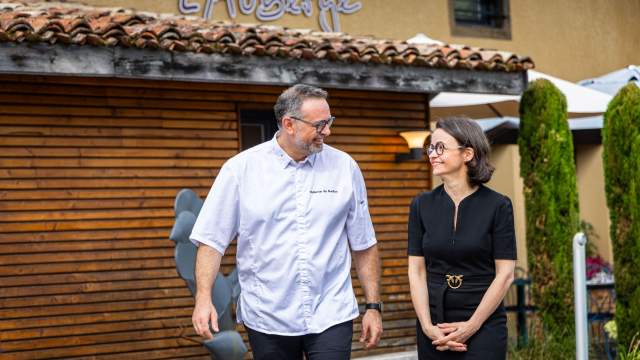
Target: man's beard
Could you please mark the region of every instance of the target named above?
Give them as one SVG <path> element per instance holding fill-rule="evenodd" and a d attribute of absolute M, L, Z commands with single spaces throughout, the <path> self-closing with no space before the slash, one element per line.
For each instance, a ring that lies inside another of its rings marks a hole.
<path fill-rule="evenodd" d="M 294 139 L 294 141 L 299 150 L 303 151 L 307 156 L 313 154 L 321 152 L 323 148 L 323 144 L 315 144 L 316 137 L 312 142 L 308 143 L 307 143 L 296 135 Z"/>

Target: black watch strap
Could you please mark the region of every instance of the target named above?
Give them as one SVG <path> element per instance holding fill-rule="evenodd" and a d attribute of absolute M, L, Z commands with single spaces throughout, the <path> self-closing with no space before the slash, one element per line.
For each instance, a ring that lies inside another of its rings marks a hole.
<path fill-rule="evenodd" d="M 381 314 L 383 311 L 383 303 L 381 302 L 377 303 L 366 303 L 365 306 L 365 311 L 371 309 L 373 309 L 379 311 Z"/>

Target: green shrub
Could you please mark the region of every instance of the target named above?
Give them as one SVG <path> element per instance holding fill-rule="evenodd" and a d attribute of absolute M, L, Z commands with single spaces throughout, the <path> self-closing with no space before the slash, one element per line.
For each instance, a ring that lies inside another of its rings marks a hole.
<path fill-rule="evenodd" d="M 548 348 L 547 352 L 553 351 L 556 357 L 573 354 L 575 342 L 572 265 L 572 238 L 579 229 L 578 198 L 576 184 L 573 142 L 567 119 L 567 108 L 565 96 L 549 81 L 543 79 L 532 82 L 522 96 L 520 107 L 520 128 L 518 142 L 521 159 L 520 170 L 524 183 L 528 261 L 532 279 L 533 299 L 544 328 L 544 338 L 553 339 L 553 347 Z"/>
<path fill-rule="evenodd" d="M 618 332 L 618 342 L 625 351 L 633 337 L 640 329 L 640 257 L 640 89 L 634 84 L 629 84 L 621 89 L 610 103 L 604 117 L 604 124 L 602 132 L 605 186 L 611 222 L 610 233 L 613 246 L 615 286 L 617 298 L 615 315 Z"/>
<path fill-rule="evenodd" d="M 542 329 L 536 329 L 537 326 L 534 325 L 531 330 L 532 335 L 538 334 L 538 336 L 532 336 L 527 346 L 523 347 L 519 347 L 512 346 L 509 348 L 508 357 L 509 360 L 520 360 L 569 359 L 574 358 L 574 350 L 566 348 L 566 342 L 562 340 L 562 337 L 572 336 L 574 334 L 562 334 L 557 331 L 549 336 L 546 336 L 540 333 Z"/>
<path fill-rule="evenodd" d="M 620 360 L 640 360 L 640 339 L 636 338 L 638 334 L 636 334 L 631 341 L 629 347 L 625 350 L 621 349 L 621 351 L 619 355 Z"/>

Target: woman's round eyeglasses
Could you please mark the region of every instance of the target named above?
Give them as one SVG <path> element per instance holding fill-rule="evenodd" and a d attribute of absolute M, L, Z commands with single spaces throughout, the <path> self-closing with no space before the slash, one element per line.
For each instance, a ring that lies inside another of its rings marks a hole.
<path fill-rule="evenodd" d="M 440 156 L 441 155 L 447 150 L 456 149 L 463 149 L 467 147 L 463 146 L 459 146 L 451 148 L 449 148 L 442 142 L 437 142 L 434 144 L 429 144 L 429 145 L 425 147 L 425 153 L 429 156 L 435 151 L 436 155 Z"/>

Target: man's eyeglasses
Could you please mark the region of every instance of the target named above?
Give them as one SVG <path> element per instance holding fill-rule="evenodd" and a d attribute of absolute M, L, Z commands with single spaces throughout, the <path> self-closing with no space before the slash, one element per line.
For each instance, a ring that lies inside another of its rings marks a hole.
<path fill-rule="evenodd" d="M 334 123 L 335 117 L 331 116 L 327 119 L 314 122 L 307 121 L 293 116 L 288 116 L 291 118 L 295 120 L 300 121 L 309 125 L 315 128 L 317 133 L 319 134 L 327 127 L 331 128 L 333 121 Z"/>
<path fill-rule="evenodd" d="M 434 151 L 438 156 L 442 155 L 445 151 L 445 150 L 449 150 L 452 148 L 448 148 L 443 142 L 438 142 L 434 144 L 429 144 L 425 149 L 425 153 L 430 156 Z M 463 149 L 467 147 L 463 146 L 458 146 L 453 148 L 454 149 Z"/>

